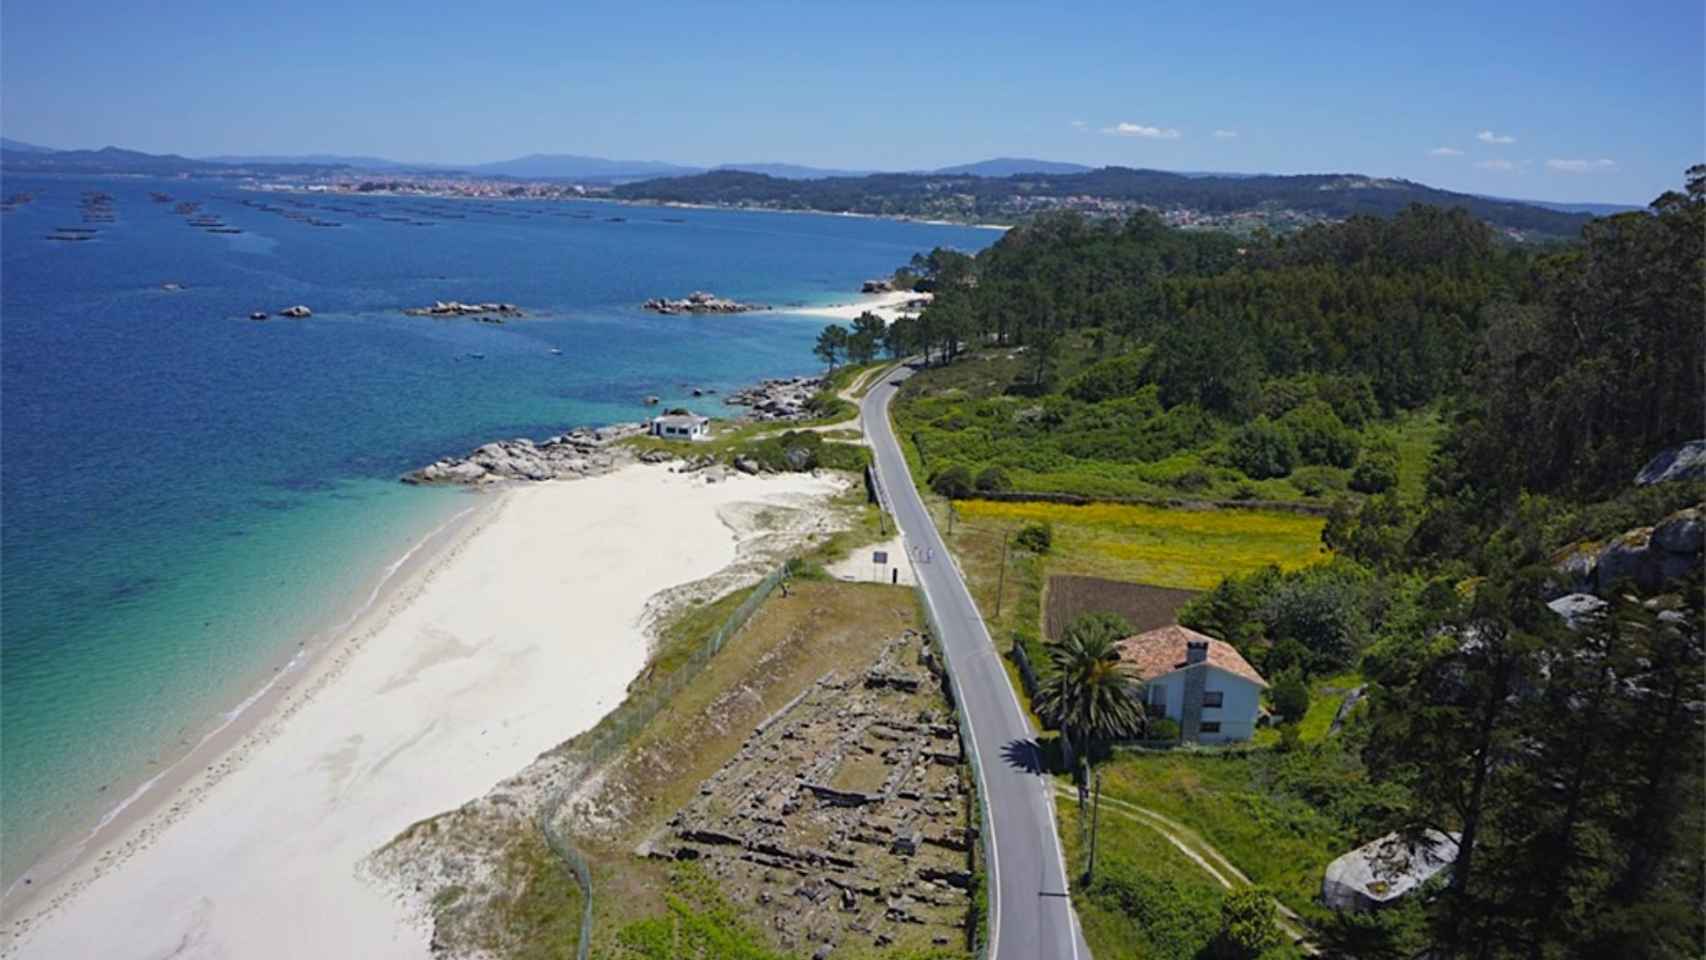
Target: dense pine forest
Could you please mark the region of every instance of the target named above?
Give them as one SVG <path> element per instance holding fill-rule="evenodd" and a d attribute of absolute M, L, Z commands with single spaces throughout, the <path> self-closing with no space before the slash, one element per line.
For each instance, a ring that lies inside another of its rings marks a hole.
<path fill-rule="evenodd" d="M 1539 251 L 1505 243 L 1469 212 L 1412 205 L 1385 219 L 1361 215 L 1282 238 L 1171 230 L 1149 214 L 1113 222 L 1054 215 L 1015 230 L 976 258 L 943 249 L 917 257 L 898 276 L 936 295 L 918 319 L 825 332 L 825 359 L 923 355 L 933 367 L 908 382 L 895 416 L 930 484 L 951 499 L 1015 491 L 1161 499 L 1294 501 L 1326 514 L 1327 562 L 1227 579 L 1186 606 L 1180 621 L 1233 643 L 1270 678 L 1308 678 L 1353 669 L 1368 679 L 1368 698 L 1339 737 L 1290 756 L 1272 789 L 1291 791 L 1361 836 L 1439 828 L 1462 837 L 1453 869 L 1396 909 L 1341 917 L 1318 937 L 1334 953 L 1359 956 L 1700 957 L 1706 941 L 1699 905 L 1706 874 L 1706 669 L 1700 560 L 1702 474 L 1636 484 L 1649 459 L 1706 435 L 1706 166 L 1644 211 L 1590 221 L 1572 244 Z"/>

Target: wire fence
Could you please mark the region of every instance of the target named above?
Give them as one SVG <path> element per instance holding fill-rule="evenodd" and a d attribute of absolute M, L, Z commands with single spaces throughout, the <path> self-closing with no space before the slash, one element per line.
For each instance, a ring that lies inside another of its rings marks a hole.
<path fill-rule="evenodd" d="M 990 838 L 983 800 L 986 795 L 979 756 L 945 650 L 942 631 L 922 586 L 914 584 L 919 604 L 926 619 L 933 652 L 941 666 L 947 681 L 946 686 L 956 718 L 963 753 L 967 758 L 974 789 L 973 801 L 968 812 L 975 827 L 978 842 L 967 846 L 977 861 L 970 865 L 977 888 L 984 893 L 983 915 L 968 926 L 968 947 L 978 960 L 986 960 L 988 953 L 988 923 L 989 917 L 986 866 L 989 861 Z M 973 909 L 977 907 L 977 898 L 973 897 Z"/>
<path fill-rule="evenodd" d="M 619 752 L 695 679 L 799 563 L 790 558 L 764 577 L 741 604 L 729 614 L 681 666 L 637 696 L 630 696 L 596 726 L 559 749 L 582 773 L 590 771 Z M 593 894 L 590 865 L 570 841 L 561 824 L 561 812 L 578 782 L 567 784 L 546 802 L 536 822 L 549 848 L 561 859 L 582 891 L 582 913 L 577 959 L 585 960 L 589 957 L 593 916 Z"/>

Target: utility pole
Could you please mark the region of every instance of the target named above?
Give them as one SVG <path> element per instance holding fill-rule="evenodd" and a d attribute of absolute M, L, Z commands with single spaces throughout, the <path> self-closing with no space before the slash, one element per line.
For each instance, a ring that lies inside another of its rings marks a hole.
<path fill-rule="evenodd" d="M 1086 886 L 1093 882 L 1095 861 L 1097 849 L 1100 799 L 1100 775 L 1097 771 L 1093 774 L 1094 784 L 1094 798 L 1091 811 L 1091 818 L 1089 856 L 1085 877 Z"/>
<path fill-rule="evenodd" d="M 1002 562 L 998 582 L 998 595 L 994 613 L 995 618 L 999 619 L 1004 595 L 1004 583 L 1008 560 L 1008 552 L 1011 540 L 1011 535 L 1009 531 L 1004 537 Z"/>

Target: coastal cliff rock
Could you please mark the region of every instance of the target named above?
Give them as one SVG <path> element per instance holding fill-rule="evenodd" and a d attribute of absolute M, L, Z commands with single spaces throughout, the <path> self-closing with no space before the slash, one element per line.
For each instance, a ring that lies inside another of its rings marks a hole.
<path fill-rule="evenodd" d="M 650 298 L 641 305 L 645 309 L 668 315 L 687 313 L 737 313 L 772 309 L 766 305 L 747 303 L 720 297 L 705 291 L 696 291 L 681 299 Z"/>
<path fill-rule="evenodd" d="M 1659 454 L 1642 467 L 1635 478 L 1634 483 L 1639 486 L 1672 481 L 1706 479 L 1706 439 L 1688 442 Z"/>
<path fill-rule="evenodd" d="M 785 420 L 802 418 L 810 414 L 807 406 L 824 385 L 821 378 L 797 377 L 765 380 L 752 387 L 732 392 L 724 400 L 726 405 L 748 407 L 753 418 L 759 420 Z"/>
<path fill-rule="evenodd" d="M 403 482 L 411 484 L 443 484 L 482 485 L 508 480 L 538 481 L 593 476 L 610 472 L 634 459 L 631 450 L 614 445 L 616 440 L 645 433 L 645 424 L 629 423 L 593 429 L 581 428 L 537 443 L 526 438 L 487 443 L 465 457 L 442 459 L 402 477 Z"/>
<path fill-rule="evenodd" d="M 1643 589 L 1656 589 L 1667 579 L 1683 575 L 1701 564 L 1706 553 L 1706 504 L 1675 511 L 1655 525 L 1630 529 L 1600 547 L 1585 543 L 1568 548 L 1553 559 L 1553 574 L 1547 591 L 1549 600 L 1568 594 L 1583 593 L 1603 594 L 1620 580 L 1631 580 Z"/>
<path fill-rule="evenodd" d="M 489 323 L 503 323 L 506 317 L 520 317 L 525 315 L 515 304 L 492 302 L 468 303 L 452 300 L 450 301 L 435 301 L 430 307 L 406 308 L 401 312 L 410 316 L 465 316 Z"/>

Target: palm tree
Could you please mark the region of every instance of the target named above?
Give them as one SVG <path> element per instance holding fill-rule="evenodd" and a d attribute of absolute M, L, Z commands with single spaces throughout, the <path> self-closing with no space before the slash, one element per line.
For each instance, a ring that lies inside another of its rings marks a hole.
<path fill-rule="evenodd" d="M 1082 789 L 1084 768 L 1096 743 L 1116 738 L 1136 736 L 1146 728 L 1146 718 L 1139 699 L 1139 679 L 1129 664 L 1122 661 L 1115 643 L 1131 631 L 1123 618 L 1108 614 L 1091 614 L 1076 619 L 1048 652 L 1054 670 L 1041 684 L 1033 704 L 1040 718 L 1062 731 L 1068 758 Z"/>
<path fill-rule="evenodd" d="M 1053 672 L 1040 686 L 1034 704 L 1040 717 L 1060 729 L 1078 786 L 1081 824 L 1089 796 L 1088 768 L 1095 742 L 1140 734 L 1148 722 L 1139 700 L 1139 679 L 1132 667 L 1121 659 L 1116 643 L 1132 631 L 1123 618 L 1113 614 L 1091 614 L 1080 617 L 1069 626 L 1060 641 L 1049 650 Z M 1093 882 L 1100 794 L 1099 777 L 1096 784 L 1096 804 L 1089 817 L 1088 858 L 1083 882 Z"/>

